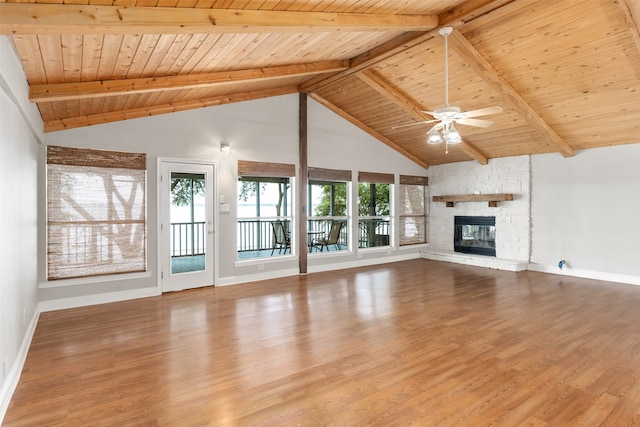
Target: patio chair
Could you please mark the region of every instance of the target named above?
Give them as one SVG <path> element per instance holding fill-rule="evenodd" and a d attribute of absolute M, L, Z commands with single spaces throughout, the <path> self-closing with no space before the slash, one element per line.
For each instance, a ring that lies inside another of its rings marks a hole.
<path fill-rule="evenodd" d="M 328 236 L 323 238 L 315 239 L 313 243 L 313 247 L 319 247 L 322 253 L 325 247 L 326 247 L 329 252 L 329 245 L 334 245 L 337 250 L 341 250 L 340 245 L 338 245 L 338 241 L 340 237 L 341 228 L 343 227 L 345 221 L 332 221 L 331 227 Z"/>
<path fill-rule="evenodd" d="M 272 256 L 276 248 L 278 248 L 280 254 L 284 248 L 285 255 L 288 248 L 291 254 L 291 240 L 287 232 L 283 223 L 279 221 L 271 222 L 273 231 L 273 243 L 271 255 Z"/>

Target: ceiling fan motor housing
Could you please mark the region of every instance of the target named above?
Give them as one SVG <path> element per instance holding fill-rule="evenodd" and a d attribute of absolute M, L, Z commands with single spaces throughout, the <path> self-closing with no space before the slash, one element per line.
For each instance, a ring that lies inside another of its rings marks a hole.
<path fill-rule="evenodd" d="M 446 106 L 437 109 L 433 111 L 435 117 L 441 120 L 446 121 L 452 121 L 456 118 L 460 118 L 461 112 L 461 108 L 454 106 Z"/>

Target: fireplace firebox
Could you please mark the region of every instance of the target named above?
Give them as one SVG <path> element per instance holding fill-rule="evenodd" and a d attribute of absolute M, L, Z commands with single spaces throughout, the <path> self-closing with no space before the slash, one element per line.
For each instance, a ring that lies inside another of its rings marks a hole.
<path fill-rule="evenodd" d="M 481 255 L 496 257 L 495 242 L 495 217 L 471 216 L 455 216 L 454 221 L 454 251 L 457 252 Z"/>

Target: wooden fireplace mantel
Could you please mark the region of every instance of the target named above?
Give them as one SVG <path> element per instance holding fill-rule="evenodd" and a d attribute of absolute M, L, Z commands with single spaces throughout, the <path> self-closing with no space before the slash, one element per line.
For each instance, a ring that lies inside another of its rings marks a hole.
<path fill-rule="evenodd" d="M 497 203 L 500 201 L 509 201 L 513 200 L 513 193 L 500 193 L 498 194 L 479 194 L 457 195 L 451 195 L 433 196 L 433 202 L 445 202 L 447 207 L 453 207 L 455 202 L 480 202 L 487 201 L 489 207 L 497 207 Z"/>

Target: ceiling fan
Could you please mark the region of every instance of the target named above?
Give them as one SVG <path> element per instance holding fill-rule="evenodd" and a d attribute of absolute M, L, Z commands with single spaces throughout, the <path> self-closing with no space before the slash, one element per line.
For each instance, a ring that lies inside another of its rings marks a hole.
<path fill-rule="evenodd" d="M 499 113 L 503 111 L 501 107 L 497 106 L 488 107 L 465 112 L 462 111 L 460 107 L 449 105 L 448 81 L 448 37 L 453 31 L 453 27 L 444 27 L 439 30 L 440 35 L 444 36 L 445 56 L 445 106 L 431 111 L 422 111 L 434 117 L 434 120 L 430 120 L 409 124 L 394 126 L 393 129 L 410 126 L 428 123 L 436 123 L 427 133 L 427 142 L 431 144 L 436 144 L 444 142 L 447 144 L 456 144 L 462 142 L 461 136 L 454 127 L 454 123 L 458 124 L 485 128 L 492 125 L 493 121 L 481 119 L 475 119 L 475 117 Z"/>

